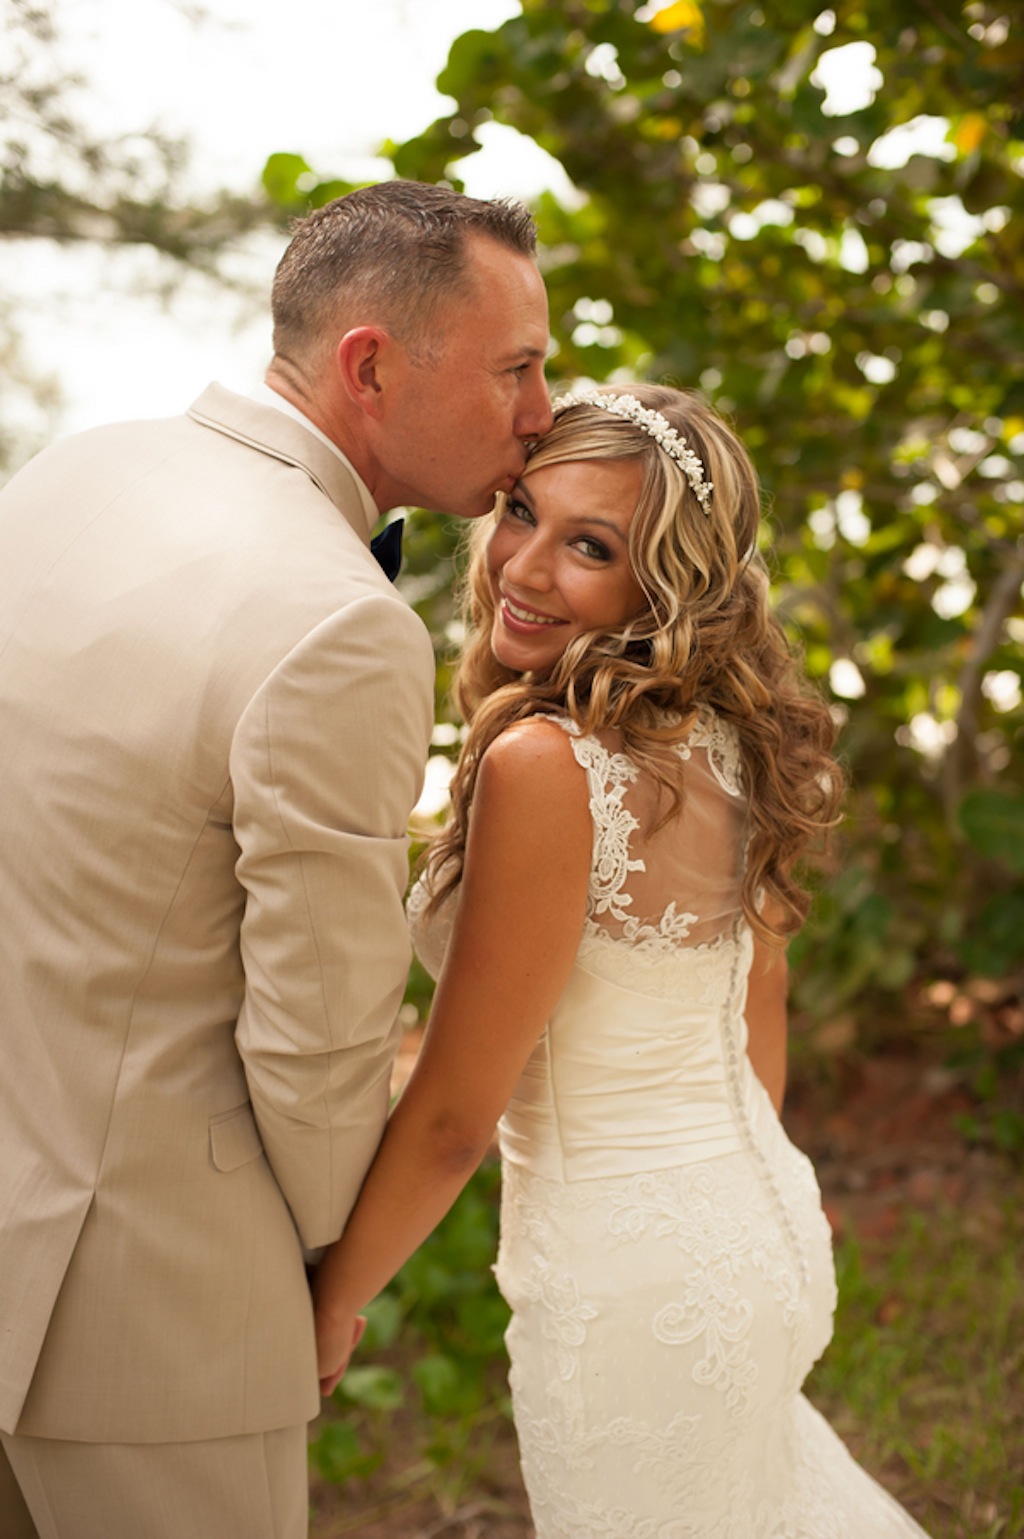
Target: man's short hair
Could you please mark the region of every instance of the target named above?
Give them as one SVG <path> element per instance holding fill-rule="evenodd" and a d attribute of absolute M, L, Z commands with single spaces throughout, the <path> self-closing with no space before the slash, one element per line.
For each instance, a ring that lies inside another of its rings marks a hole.
<path fill-rule="evenodd" d="M 323 206 L 294 224 L 292 239 L 277 268 L 272 290 L 273 346 L 279 356 L 310 358 L 352 326 L 373 323 L 383 325 L 405 345 L 430 353 L 442 305 L 466 291 L 466 236 L 481 235 L 527 257 L 536 253 L 536 229 L 530 213 L 514 200 L 478 200 L 441 187 L 403 179 L 360 188 Z"/>

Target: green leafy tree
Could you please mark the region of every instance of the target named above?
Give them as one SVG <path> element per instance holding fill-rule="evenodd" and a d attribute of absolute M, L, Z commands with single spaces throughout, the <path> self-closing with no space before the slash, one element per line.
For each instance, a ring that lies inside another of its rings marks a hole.
<path fill-rule="evenodd" d="M 546 194 L 537 206 L 557 350 L 551 369 L 557 380 L 647 377 L 701 387 L 734 421 L 754 455 L 766 489 L 780 607 L 841 716 L 853 787 L 843 863 L 803 944 L 800 999 L 819 1018 L 869 989 L 892 995 L 916 975 L 966 967 L 1005 977 L 1024 963 L 1021 783 L 1024 361 L 1024 41 L 1000 5 L 933 0 L 848 0 L 827 11 L 793 0 L 769 7 L 733 0 L 640 5 L 637 0 L 523 0 L 522 13 L 493 33 L 470 32 L 457 39 L 437 85 L 457 103 L 451 113 L 391 152 L 399 175 L 455 183 L 484 126 L 496 122 L 530 137 L 561 163 L 579 194 L 569 207 Z M 859 102 L 845 107 L 832 83 L 843 72 L 866 83 Z"/>

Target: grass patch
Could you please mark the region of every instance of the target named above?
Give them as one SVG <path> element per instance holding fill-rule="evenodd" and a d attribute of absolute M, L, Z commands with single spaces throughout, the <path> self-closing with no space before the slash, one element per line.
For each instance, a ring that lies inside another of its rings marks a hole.
<path fill-rule="evenodd" d="M 808 1394 L 860 1459 L 910 1510 L 935 1539 L 1020 1539 L 1024 1534 L 1024 1294 L 1019 1262 L 1024 1249 L 1024 1216 L 1019 1205 L 1006 1200 L 971 1212 L 949 1211 L 910 1216 L 895 1239 L 862 1247 L 849 1237 L 837 1247 L 840 1300 L 835 1340 L 807 1383 Z"/>

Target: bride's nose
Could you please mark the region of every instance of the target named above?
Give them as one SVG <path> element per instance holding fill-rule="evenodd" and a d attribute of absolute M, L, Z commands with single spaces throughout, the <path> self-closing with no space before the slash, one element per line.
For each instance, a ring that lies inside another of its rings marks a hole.
<path fill-rule="evenodd" d="M 542 592 L 548 590 L 552 583 L 550 551 L 546 549 L 542 540 L 535 532 L 521 541 L 505 563 L 502 574 L 520 589 Z"/>

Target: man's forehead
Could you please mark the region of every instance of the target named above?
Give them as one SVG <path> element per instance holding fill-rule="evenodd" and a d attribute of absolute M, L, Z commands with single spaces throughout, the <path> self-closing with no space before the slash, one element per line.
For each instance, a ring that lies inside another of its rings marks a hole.
<path fill-rule="evenodd" d="M 489 238 L 475 234 L 467 240 L 469 258 L 462 292 L 450 317 L 453 324 L 448 335 L 459 351 L 487 360 L 491 366 L 510 367 L 546 359 L 549 346 L 547 295 L 538 267 L 530 255 L 510 249 Z"/>
<path fill-rule="evenodd" d="M 467 275 L 471 283 L 492 288 L 496 285 L 541 298 L 546 302 L 546 293 L 541 275 L 535 259 L 532 255 L 513 249 L 487 236 L 474 234 L 466 239 Z"/>

